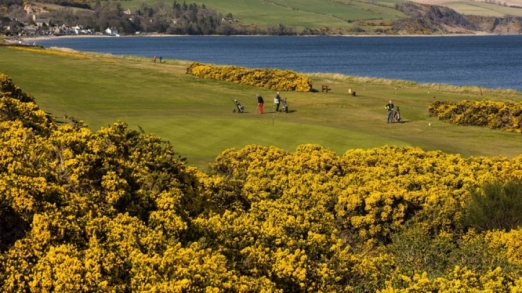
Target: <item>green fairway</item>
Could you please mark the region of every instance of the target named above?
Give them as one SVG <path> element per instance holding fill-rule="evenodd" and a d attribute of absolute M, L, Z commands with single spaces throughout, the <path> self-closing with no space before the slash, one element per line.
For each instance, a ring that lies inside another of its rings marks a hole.
<path fill-rule="evenodd" d="M 276 146 L 292 152 L 298 144 L 311 143 L 319 144 L 340 154 L 351 148 L 371 148 L 385 145 L 418 146 L 425 150 L 440 150 L 465 156 L 498 155 L 512 157 L 521 153 L 522 142 L 521 135 L 478 127 L 457 126 L 445 123 L 428 116 L 427 107 L 435 99 L 456 101 L 466 99 L 521 100 L 521 93 L 505 93 L 485 89 L 482 96 L 478 89 L 420 85 L 396 81 L 352 78 L 340 75 L 310 74 L 315 88 L 327 83 L 332 89 L 330 93 L 312 92 L 282 92 L 282 97 L 288 99 L 290 113 L 272 113 L 274 91 L 219 81 L 208 80 L 186 75 L 187 61 L 168 60 L 164 63 L 154 63 L 148 59 L 89 54 L 90 59 L 22 51 L 0 46 L 0 72 L 9 75 L 22 90 L 33 95 L 41 108 L 62 120 L 65 115 L 74 117 L 87 123 L 93 131 L 119 120 L 126 122 L 132 130 L 141 128 L 171 142 L 175 150 L 188 159 L 189 164 L 204 168 L 214 157 L 227 148 L 240 148 L 249 144 Z M 405 123 L 387 124 L 384 106 L 390 98 L 400 108 Z M 259 92 L 265 98 L 265 115 L 257 114 L 255 95 Z M 234 113 L 234 99 L 238 99 L 245 107 L 245 113 Z M 348 94 L 349 87 L 358 93 L 355 97 Z"/>

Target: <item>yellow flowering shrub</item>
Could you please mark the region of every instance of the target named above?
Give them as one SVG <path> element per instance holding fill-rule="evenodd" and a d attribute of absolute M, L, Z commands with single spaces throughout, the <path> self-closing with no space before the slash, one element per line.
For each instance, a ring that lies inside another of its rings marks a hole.
<path fill-rule="evenodd" d="M 446 120 L 454 124 L 465 125 L 486 126 L 492 129 L 499 129 L 521 133 L 522 131 L 522 103 L 502 102 L 485 100 L 481 101 L 464 101 L 458 102 L 442 101 L 438 101 L 431 104 L 428 109 L 431 116 L 435 116 L 442 120 Z"/>
<path fill-rule="evenodd" d="M 188 166 L 169 143 L 153 135 L 131 130 L 120 120 L 93 133 L 82 121 L 74 119 L 59 125 L 40 111 L 32 99 L 3 75 L 0 125 L 0 292 L 380 292 L 519 292 L 522 285 L 521 235 L 519 230 L 478 232 L 464 226 L 460 220 L 472 191 L 493 180 L 504 182 L 522 177 L 522 155 L 510 159 L 502 157 L 463 157 L 438 151 L 424 151 L 418 148 L 386 146 L 367 150 L 353 149 L 339 155 L 316 144 L 299 145 L 293 153 L 274 147 L 248 145 L 241 149 L 228 149 L 219 154 L 206 172 Z M 209 69 L 209 74 L 219 74 Z"/>
<path fill-rule="evenodd" d="M 388 282 L 387 287 L 382 290 L 378 290 L 379 293 L 387 293 L 426 292 L 507 292 L 518 292 L 517 287 L 512 285 L 511 277 L 499 268 L 492 269 L 483 275 L 479 275 L 466 268 L 457 267 L 446 276 L 437 278 L 431 281 L 426 274 L 416 274 L 411 277 L 402 275 L 400 279 L 401 284 L 400 288 L 395 288 L 392 282 Z"/>
<path fill-rule="evenodd" d="M 39 260 L 34 269 L 34 277 L 30 284 L 31 292 L 86 292 L 93 289 L 85 284 L 85 273 L 80 254 L 74 246 L 70 244 L 66 244 L 55 247 L 51 247 L 46 255 Z"/>
<path fill-rule="evenodd" d="M 311 80 L 303 75 L 290 70 L 268 69 L 250 69 L 242 67 L 232 66 L 217 66 L 206 64 L 202 64 L 194 62 L 187 68 L 186 73 L 192 75 L 204 78 L 220 80 L 239 84 L 243 84 L 258 87 L 263 87 L 268 89 L 286 91 L 296 91 L 307 92 L 312 90 L 312 84 Z"/>
<path fill-rule="evenodd" d="M 53 121 L 54 119 L 40 109 L 35 103 L 34 98 L 30 95 L 24 92 L 17 86 L 13 83 L 11 78 L 5 75 L 0 73 L 0 121 L 12 121 L 17 120 L 22 122 L 25 126 L 30 127 L 39 132 L 50 129 L 50 128 L 54 127 Z"/>
<path fill-rule="evenodd" d="M 437 249 L 429 258 L 417 264 L 419 272 L 440 261 L 450 262 L 440 267 L 436 274 L 429 273 L 430 283 L 437 274 L 444 274 L 451 263 L 472 263 L 473 259 L 465 259 L 459 249 L 459 245 L 467 251 L 479 251 L 488 246 L 476 240 L 459 243 L 455 241 L 455 229 L 461 229 L 458 221 L 463 211 L 463 204 L 470 194 L 469 190 L 495 178 L 508 179 L 521 172 L 520 157 L 510 160 L 502 157 L 488 158 L 479 157 L 465 159 L 459 156 L 436 151 L 426 152 L 416 148 L 385 147 L 368 150 L 349 150 L 341 157 L 317 145 L 303 145 L 298 147 L 294 153 L 288 153 L 273 147 L 263 147 L 251 145 L 239 150 L 230 149 L 223 152 L 212 165 L 212 178 L 219 178 L 222 185 L 230 181 L 243 208 L 231 214 L 217 209 L 208 224 L 204 219 L 197 219 L 200 229 L 210 233 L 205 239 L 218 239 L 217 243 L 227 243 L 231 249 L 242 251 L 243 255 L 237 254 L 238 259 L 245 259 L 249 272 L 259 272 L 274 266 L 274 248 L 306 251 L 309 259 L 314 259 L 314 255 L 329 255 L 318 245 L 314 245 L 314 239 L 325 239 L 321 243 L 326 247 L 335 247 L 334 239 L 341 240 L 342 245 L 350 245 L 355 249 L 351 254 L 354 268 L 347 273 L 354 279 L 363 278 L 368 289 L 371 283 L 378 288 L 388 278 L 393 279 L 392 266 L 406 267 L 404 260 L 389 253 L 382 254 L 389 260 L 381 262 L 369 273 L 368 257 L 376 258 L 375 251 L 360 260 L 354 252 L 367 245 L 377 247 L 396 240 L 393 235 L 401 236 L 407 223 L 418 223 L 422 228 L 422 234 L 408 240 L 404 245 L 410 245 L 419 239 L 425 239 L 425 249 Z M 504 253 L 491 251 L 477 269 L 483 270 L 488 259 L 499 265 L 506 265 Z M 311 262 L 308 272 L 325 270 L 318 262 Z M 325 220 L 313 225 L 314 210 Z M 412 262 L 420 261 L 428 254 L 421 254 L 411 258 Z M 297 219 L 307 219 L 309 224 L 301 227 Z M 330 280 L 338 290 L 341 283 Z M 451 257 L 445 255 L 444 251 L 453 251 Z M 315 226 L 322 227 L 322 235 L 316 230 Z M 389 272 L 386 278 L 378 272 Z M 295 279 L 292 286 L 301 286 Z M 353 282 L 349 288 L 358 289 Z M 267 204 L 272 201 L 285 204 Z"/>
<path fill-rule="evenodd" d="M 34 98 L 30 95 L 26 93 L 23 92 L 19 87 L 15 85 L 10 77 L 4 74 L 0 73 L 0 93 L 3 97 L 7 97 L 13 99 L 20 100 L 18 101 L 26 103 L 29 102 L 34 102 Z"/>
<path fill-rule="evenodd" d="M 493 248 L 500 248 L 506 251 L 506 256 L 510 262 L 518 265 L 522 265 L 522 228 L 518 228 L 520 229 L 515 229 L 508 232 L 502 231 L 488 231 L 485 238 L 489 245 Z"/>

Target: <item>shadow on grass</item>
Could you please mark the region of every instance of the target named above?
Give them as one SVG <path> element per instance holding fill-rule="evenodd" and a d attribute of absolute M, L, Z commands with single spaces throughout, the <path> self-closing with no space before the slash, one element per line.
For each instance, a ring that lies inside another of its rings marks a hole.
<path fill-rule="evenodd" d="M 265 112 L 262 114 L 273 114 L 278 113 L 285 114 L 298 112 L 295 110 L 290 110 L 287 112 L 281 112 L 283 111 L 275 112 Z M 250 113 L 256 114 L 260 114 L 257 112 L 249 112 L 247 111 L 241 112 L 234 111 L 231 113 L 236 114 L 252 114 Z"/>
<path fill-rule="evenodd" d="M 290 110 L 286 112 L 282 111 L 275 112 L 273 111 L 269 113 L 280 113 L 284 114 L 298 112 L 295 110 Z"/>

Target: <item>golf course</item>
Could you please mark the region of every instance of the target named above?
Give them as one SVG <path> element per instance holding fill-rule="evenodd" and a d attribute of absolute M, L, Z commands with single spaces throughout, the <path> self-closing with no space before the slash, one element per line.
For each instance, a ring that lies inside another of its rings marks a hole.
<path fill-rule="evenodd" d="M 199 78 L 185 73 L 191 61 L 163 59 L 162 63 L 139 57 L 128 57 L 33 48 L 4 47 L 0 47 L 0 72 L 9 76 L 23 91 L 32 95 L 41 109 L 55 117 L 57 121 L 66 122 L 65 117 L 73 117 L 84 122 L 94 131 L 118 121 L 126 122 L 130 128 L 154 134 L 172 144 L 175 151 L 187 159 L 188 164 L 205 170 L 218 154 L 229 148 L 239 148 L 253 144 L 278 147 L 292 152 L 301 144 L 318 144 L 340 155 L 351 149 L 366 149 L 383 146 L 412 146 L 427 150 L 439 150 L 464 156 L 503 156 L 511 158 L 520 154 L 522 147 L 521 134 L 480 127 L 460 126 L 440 121 L 428 115 L 428 106 L 435 101 L 488 100 L 513 102 L 522 99 L 522 93 L 517 91 L 416 83 L 411 81 L 387 80 L 329 74 L 302 73 L 312 79 L 314 92 L 281 92 L 281 97 L 288 100 L 289 113 L 274 113 L 273 99 L 276 91 L 227 82 Z M 403 123 L 386 124 L 386 111 L 384 107 L 389 100 L 400 107 Z M 258 114 L 256 93 L 265 99 L 264 114 Z M 235 112 L 234 98 L 246 108 L 244 113 Z M 321 92 L 321 85 L 327 85 L 332 89 L 327 93 Z M 348 94 L 349 89 L 356 92 L 355 96 Z"/>
<path fill-rule="evenodd" d="M 161 62 L 135 56 L 118 56 L 36 47 L 38 46 L 0 46 L 0 129 L 2 145 L 0 164 L 0 292 L 239 292 L 352 292 L 356 293 L 463 292 L 522 292 L 522 188 L 521 91 L 431 84 L 330 74 L 296 73 L 280 70 L 249 70 L 163 58 Z M 282 99 L 288 101 L 288 112 L 275 112 L 273 100 L 279 87 L 303 91 L 280 91 Z M 402 121 L 388 123 L 386 106 L 389 100 L 401 111 Z M 265 98 L 264 114 L 257 112 L 257 94 Z M 261 80 L 267 88 L 238 83 Z M 238 100 L 246 109 L 239 114 L 233 100 Z M 488 127 L 466 125 L 488 121 Z"/>

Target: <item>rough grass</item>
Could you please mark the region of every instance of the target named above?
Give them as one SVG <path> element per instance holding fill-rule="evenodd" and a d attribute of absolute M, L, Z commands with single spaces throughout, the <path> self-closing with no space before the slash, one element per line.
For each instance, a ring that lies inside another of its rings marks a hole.
<path fill-rule="evenodd" d="M 351 148 L 371 148 L 385 145 L 418 146 L 425 150 L 440 150 L 465 156 L 496 155 L 511 157 L 518 155 L 522 149 L 522 140 L 519 134 L 491 130 L 486 128 L 457 126 L 445 123 L 428 116 L 427 106 L 436 99 L 456 101 L 466 99 L 521 100 L 522 92 L 497 90 L 474 87 L 459 87 L 429 84 L 425 85 L 407 81 L 364 78 L 334 74 L 306 74 L 312 79 L 315 89 L 326 83 L 333 89 L 330 93 L 313 92 L 305 93 L 283 92 L 282 97 L 288 99 L 290 113 L 272 113 L 272 102 L 275 92 L 254 87 L 198 78 L 184 74 L 189 61 L 168 60 L 164 63 L 152 63 L 149 58 L 131 57 L 120 57 L 104 54 L 85 54 L 90 58 L 78 58 L 71 52 L 50 54 L 0 47 L 0 71 L 10 76 L 17 85 L 34 96 L 41 108 L 62 120 L 65 115 L 84 120 L 93 131 L 122 119 L 133 129 L 141 128 L 171 142 L 175 150 L 188 159 L 188 163 L 203 168 L 218 154 L 228 148 L 240 148 L 249 144 L 273 145 L 292 152 L 298 144 L 311 143 L 319 144 L 340 154 Z M 405 124 L 387 124 L 384 106 L 390 98 L 400 108 Z M 256 114 L 256 93 L 265 97 L 265 115 Z M 245 107 L 246 113 L 234 113 L 234 99 L 238 99 Z M 355 98 L 347 93 L 349 88 L 357 92 Z"/>

